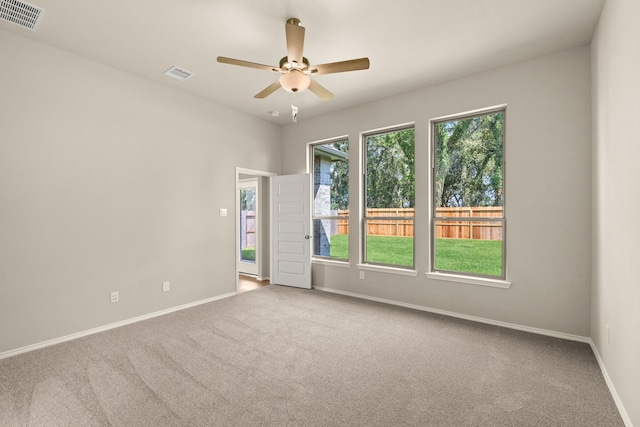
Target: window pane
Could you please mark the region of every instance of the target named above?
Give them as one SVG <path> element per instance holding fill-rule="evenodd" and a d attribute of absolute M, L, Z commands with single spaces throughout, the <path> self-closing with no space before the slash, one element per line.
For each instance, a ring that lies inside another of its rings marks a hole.
<path fill-rule="evenodd" d="M 369 210 L 373 208 L 413 208 L 415 204 L 414 165 L 414 128 L 367 136 L 365 140 L 366 150 L 366 216 L 372 216 Z"/>
<path fill-rule="evenodd" d="M 313 223 L 314 231 L 314 256 L 323 256 L 342 259 L 348 259 L 348 229 L 341 224 L 345 220 L 333 219 L 314 219 Z"/>
<path fill-rule="evenodd" d="M 255 262 L 256 238 L 255 209 L 256 191 L 256 187 L 249 187 L 247 188 L 240 189 L 240 210 L 241 214 L 240 223 L 240 247 L 241 251 L 240 256 L 240 260 L 247 262 Z"/>
<path fill-rule="evenodd" d="M 436 208 L 447 207 L 503 206 L 503 136 L 504 112 L 499 112 L 475 117 L 438 123 L 435 126 L 435 154 L 434 199 Z"/>
<path fill-rule="evenodd" d="M 314 199 L 313 207 L 314 227 L 314 256 L 320 256 L 344 259 L 348 259 L 348 205 L 349 201 L 348 182 L 349 175 L 348 154 L 348 140 L 342 140 L 312 147 Z M 339 216 L 345 219 L 339 220 L 335 218 Z"/>
<path fill-rule="evenodd" d="M 314 197 L 313 216 L 334 216 L 338 210 L 344 210 L 348 209 L 349 196 L 348 185 L 349 170 L 348 157 L 348 140 L 313 146 L 313 161 Z"/>
<path fill-rule="evenodd" d="M 435 270 L 457 272 L 479 275 L 501 277 L 503 260 L 502 243 L 502 236 L 503 226 L 501 222 L 491 222 L 473 223 L 471 232 L 475 234 L 477 229 L 479 234 L 494 237 L 490 239 L 468 238 L 470 223 L 462 221 L 436 221 L 435 258 Z M 460 237 L 446 237 L 446 234 L 456 234 Z"/>
<path fill-rule="evenodd" d="M 482 276 L 503 277 L 504 199 L 504 166 L 503 157 L 504 135 L 504 111 L 436 123 L 433 128 L 434 135 L 433 212 L 436 219 L 434 223 L 434 270 L 455 272 Z M 500 220 L 478 221 L 463 220 L 467 218 L 494 218 Z"/>
<path fill-rule="evenodd" d="M 413 229 L 414 221 L 405 219 L 399 220 L 368 219 L 366 222 L 367 233 L 366 237 L 365 258 L 365 263 L 371 263 L 392 265 L 406 267 L 412 267 L 414 264 L 414 246 Z"/>
<path fill-rule="evenodd" d="M 414 145 L 415 133 L 413 128 L 406 128 L 377 134 L 367 135 L 364 140 L 364 150 L 366 154 L 365 177 L 365 233 L 364 262 L 412 268 L 414 264 L 414 248 L 415 170 L 415 152 Z"/>

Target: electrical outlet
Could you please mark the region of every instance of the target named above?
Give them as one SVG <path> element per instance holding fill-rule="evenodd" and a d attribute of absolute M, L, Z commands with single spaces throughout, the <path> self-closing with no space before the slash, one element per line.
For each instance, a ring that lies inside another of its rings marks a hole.
<path fill-rule="evenodd" d="M 223 208 L 220 208 L 219 211 L 219 215 L 222 217 L 226 217 L 227 215 L 227 209 Z"/>
<path fill-rule="evenodd" d="M 360 279 L 364 279 L 364 271 L 360 271 L 359 273 L 359 277 Z"/>
<path fill-rule="evenodd" d="M 119 295 L 118 291 L 113 291 L 115 292 L 111 292 L 110 297 L 110 301 L 111 303 L 115 303 L 119 301 Z"/>
<path fill-rule="evenodd" d="M 170 282 L 166 281 L 162 283 L 162 290 L 163 292 L 167 292 L 170 291 Z"/>

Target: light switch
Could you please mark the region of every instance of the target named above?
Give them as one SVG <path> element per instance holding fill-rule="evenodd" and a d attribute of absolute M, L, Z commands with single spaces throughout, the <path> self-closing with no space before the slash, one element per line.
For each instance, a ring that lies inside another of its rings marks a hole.
<path fill-rule="evenodd" d="M 220 216 L 222 217 L 226 217 L 227 215 L 227 209 L 223 208 L 220 208 L 219 213 Z"/>

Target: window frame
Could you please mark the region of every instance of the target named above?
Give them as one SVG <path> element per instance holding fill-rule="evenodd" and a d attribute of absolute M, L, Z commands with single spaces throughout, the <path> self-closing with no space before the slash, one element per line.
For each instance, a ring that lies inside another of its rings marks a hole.
<path fill-rule="evenodd" d="M 346 153 L 346 159 L 348 167 L 351 154 L 351 142 L 348 136 L 342 136 L 324 140 L 308 143 L 308 170 L 311 177 L 310 181 L 311 183 L 311 229 L 313 238 L 311 254 L 313 261 L 327 262 L 333 264 L 348 264 L 350 259 L 350 251 L 347 243 L 347 258 L 341 258 L 315 254 L 315 242 L 316 238 L 315 227 L 315 220 L 346 220 L 348 225 L 347 242 L 349 242 L 351 230 L 350 221 L 350 214 L 345 217 L 337 215 L 315 215 L 315 197 L 314 193 L 315 185 L 315 147 L 327 145 L 338 142 L 346 142 L 348 147 L 348 152 Z M 349 191 L 347 209 L 350 213 L 351 190 L 350 183 L 351 170 L 349 167 L 348 176 L 348 185 L 347 187 Z"/>
<path fill-rule="evenodd" d="M 406 271 L 410 273 L 415 271 L 416 259 L 416 225 L 415 198 L 414 201 L 414 216 L 368 216 L 367 195 L 367 137 L 411 129 L 414 131 L 414 189 L 416 184 L 415 177 L 415 123 L 412 122 L 384 128 L 363 132 L 361 134 L 361 165 L 362 171 L 361 178 L 361 201 L 362 205 L 361 214 L 362 223 L 361 234 L 361 259 L 358 265 L 360 269 L 365 269 L 373 270 L 382 269 L 390 271 L 395 271 L 402 274 Z M 404 265 L 371 262 L 367 261 L 367 250 L 368 222 L 372 220 L 412 221 L 413 225 L 414 233 L 412 237 L 412 265 L 408 266 Z"/>
<path fill-rule="evenodd" d="M 500 287 L 509 287 L 511 283 L 507 279 L 507 175 L 507 104 L 431 119 L 429 128 L 431 165 L 429 192 L 430 196 L 429 200 L 430 206 L 430 259 L 428 276 L 436 279 Z M 435 166 L 436 152 L 436 125 L 451 121 L 457 121 L 476 117 L 490 115 L 496 113 L 503 113 L 502 146 L 502 217 L 464 217 L 440 216 L 436 214 L 437 207 L 435 202 L 436 194 L 436 170 Z M 471 223 L 476 222 L 491 222 L 500 223 L 502 228 L 502 267 L 501 276 L 496 276 L 441 269 L 436 269 L 436 227 L 438 221 L 462 221 Z"/>

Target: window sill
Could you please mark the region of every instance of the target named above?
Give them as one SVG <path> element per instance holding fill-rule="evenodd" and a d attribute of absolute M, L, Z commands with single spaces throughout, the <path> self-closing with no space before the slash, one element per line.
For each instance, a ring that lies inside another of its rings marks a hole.
<path fill-rule="evenodd" d="M 317 264 L 322 265 L 333 266 L 343 268 L 350 268 L 351 264 L 347 261 L 339 260 L 334 260 L 318 258 L 312 258 L 312 264 Z"/>
<path fill-rule="evenodd" d="M 391 267 L 365 264 L 357 264 L 358 270 L 364 270 L 380 272 L 385 273 L 417 277 L 418 273 L 416 270 Z"/>
<path fill-rule="evenodd" d="M 455 282 L 476 285 L 501 288 L 510 288 L 511 282 L 505 280 L 484 278 L 474 277 L 459 275 L 449 274 L 434 272 L 428 272 L 426 274 L 428 278 L 438 280 Z"/>

